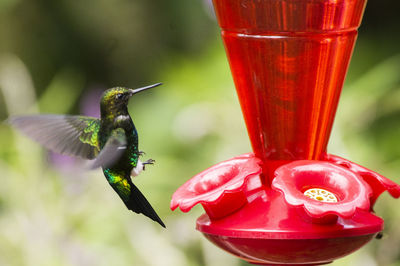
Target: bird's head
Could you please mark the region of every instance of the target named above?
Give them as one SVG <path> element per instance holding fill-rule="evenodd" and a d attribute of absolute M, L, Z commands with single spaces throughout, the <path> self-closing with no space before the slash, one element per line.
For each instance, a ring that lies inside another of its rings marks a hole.
<path fill-rule="evenodd" d="M 152 85 L 136 89 L 133 89 L 121 87 L 117 87 L 106 90 L 103 94 L 101 100 L 101 109 L 102 113 L 117 113 L 120 111 L 126 110 L 127 105 L 130 98 L 132 96 L 135 94 L 148 89 L 161 85 L 163 83 L 157 83 Z"/>

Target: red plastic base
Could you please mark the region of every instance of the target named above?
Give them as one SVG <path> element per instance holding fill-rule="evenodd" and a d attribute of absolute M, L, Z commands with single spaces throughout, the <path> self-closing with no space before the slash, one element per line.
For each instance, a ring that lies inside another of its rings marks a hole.
<path fill-rule="evenodd" d="M 318 265 L 324 265 L 332 263 L 332 262 L 323 263 L 313 264 L 273 264 L 267 263 L 269 264 L 261 263 L 251 263 L 250 261 L 251 264 L 256 265 L 260 265 L 269 266 L 267 265 L 274 266 L 278 266 L 282 265 L 283 266 L 287 265 L 294 266 L 298 266 L 311 265 L 309 266 Z"/>
<path fill-rule="evenodd" d="M 210 220 L 206 214 L 200 216 L 197 222 L 197 229 L 203 233 L 206 238 L 221 248 L 242 259 L 254 264 L 269 265 L 316 265 L 325 264 L 349 254 L 360 248 L 368 242 L 379 232 L 383 229 L 383 220 L 369 212 L 358 210 L 351 219 L 339 218 L 336 224 L 319 224 L 311 223 L 305 219 L 293 208 L 288 208 L 281 193 L 268 189 L 262 189 L 248 196 L 249 203 L 239 210 L 231 215 L 219 220 Z"/>

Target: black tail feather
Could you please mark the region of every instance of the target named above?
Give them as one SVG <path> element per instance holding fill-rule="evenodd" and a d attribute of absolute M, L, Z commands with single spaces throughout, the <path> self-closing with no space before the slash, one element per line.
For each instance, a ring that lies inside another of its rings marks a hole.
<path fill-rule="evenodd" d="M 129 175 L 130 171 L 126 173 L 120 171 L 116 171 L 109 169 L 103 170 L 104 174 L 111 186 L 114 190 L 120 197 L 125 204 L 128 209 L 133 211 L 137 213 L 141 213 L 148 217 L 154 221 L 159 223 L 163 227 L 165 228 L 165 225 L 145 197 L 133 183 Z"/>
<path fill-rule="evenodd" d="M 125 202 L 126 205 L 128 209 L 133 211 L 137 213 L 141 213 L 148 217 L 154 221 L 159 223 L 161 226 L 165 228 L 166 226 L 157 214 L 151 205 L 137 187 L 132 183 L 131 184 L 131 192 L 130 196 L 129 201 Z"/>

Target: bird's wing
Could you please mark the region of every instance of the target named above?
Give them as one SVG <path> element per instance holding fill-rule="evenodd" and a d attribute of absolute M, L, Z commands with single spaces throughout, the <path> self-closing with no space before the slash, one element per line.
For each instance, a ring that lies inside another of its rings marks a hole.
<path fill-rule="evenodd" d="M 112 131 L 106 143 L 99 154 L 93 162 L 90 167 L 92 169 L 99 167 L 107 168 L 113 165 L 122 155 L 126 151 L 127 145 L 126 135 L 124 129 L 118 128 Z"/>
<path fill-rule="evenodd" d="M 15 116 L 8 119 L 8 122 L 25 134 L 38 142 L 48 149 L 61 154 L 81 157 L 85 159 L 93 159 L 99 154 L 100 150 L 98 139 L 98 134 L 100 127 L 100 120 L 95 118 L 83 116 L 55 115 L 32 115 L 28 116 Z"/>

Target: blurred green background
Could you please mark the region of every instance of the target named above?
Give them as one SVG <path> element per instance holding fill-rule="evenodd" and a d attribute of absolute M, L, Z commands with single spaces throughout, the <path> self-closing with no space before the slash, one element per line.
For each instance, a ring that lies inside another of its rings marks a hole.
<path fill-rule="evenodd" d="M 128 211 L 106 182 L 100 170 L 84 172 L 78 161 L 46 152 L 35 143 L 16 133 L 7 124 L 0 124 L 0 265 L 114 265 L 173 266 L 200 265 L 246 265 L 207 242 L 194 228 L 196 218 L 203 212 L 199 206 L 187 214 L 169 211 L 169 201 L 173 192 L 191 176 L 219 161 L 251 150 L 216 23 L 208 1 L 166 0 L 93 0 L 79 1 L 57 0 L 0 0 L 0 121 L 13 114 L 44 113 L 97 114 L 99 96 L 105 88 L 116 86 L 138 87 L 162 81 L 164 86 L 134 97 L 129 108 L 140 134 L 140 148 L 147 152 L 147 157 L 156 159 L 157 163 L 135 180 L 166 223 L 167 231 L 143 216 L 135 215 Z M 400 32 L 399 1 L 386 0 L 368 3 L 345 85 L 332 134 L 329 151 L 355 161 L 400 183 Z M 385 238 L 373 242 L 349 257 L 336 261 L 331 265 L 400 265 L 400 209 L 396 207 L 399 203 L 385 194 L 377 203 L 376 212 L 386 220 Z"/>

